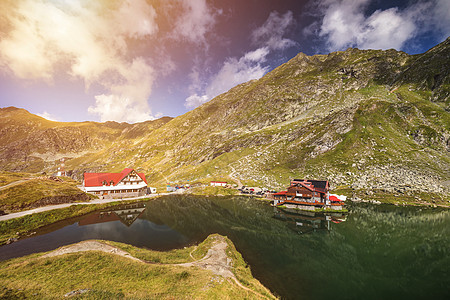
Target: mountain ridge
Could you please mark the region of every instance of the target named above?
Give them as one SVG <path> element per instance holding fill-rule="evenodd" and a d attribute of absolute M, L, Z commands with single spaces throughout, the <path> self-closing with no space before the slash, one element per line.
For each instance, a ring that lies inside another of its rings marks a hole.
<path fill-rule="evenodd" d="M 411 55 L 395 50 L 368 50 L 350 49 L 325 55 L 308 56 L 302 53 L 262 77 L 239 85 L 184 115 L 147 126 L 137 124 L 134 133 L 127 138 L 108 131 L 109 142 L 101 148 L 95 148 L 95 143 L 90 144 L 95 151 L 77 156 L 67 161 L 67 165 L 80 174 L 84 171 L 116 170 L 131 165 L 140 168 L 148 174 L 153 184 L 161 186 L 169 182 L 204 181 L 215 178 L 227 179 L 240 178 L 244 183 L 276 188 L 284 187 L 290 178 L 302 176 L 329 180 L 333 186 L 358 198 L 376 191 L 389 195 L 397 194 L 414 199 L 426 198 L 426 193 L 430 193 L 440 201 L 447 201 L 449 193 L 450 110 L 449 105 L 450 78 L 447 66 L 450 61 L 450 38 L 423 54 Z M 0 168 L 8 169 L 5 152 L 2 147 L 0 151 Z M 43 169 L 55 168 L 50 161 Z M 16 168 L 21 169 L 24 164 L 17 163 Z"/>

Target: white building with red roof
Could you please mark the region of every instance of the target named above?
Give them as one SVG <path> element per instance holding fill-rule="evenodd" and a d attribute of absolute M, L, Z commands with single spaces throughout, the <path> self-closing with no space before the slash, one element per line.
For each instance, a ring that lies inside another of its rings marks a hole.
<path fill-rule="evenodd" d="M 227 184 L 227 182 L 215 181 L 211 181 L 210 184 L 212 186 L 218 186 L 225 187 Z"/>
<path fill-rule="evenodd" d="M 83 182 L 83 191 L 105 198 L 112 198 L 133 197 L 142 196 L 147 194 L 147 181 L 144 173 L 139 173 L 131 168 L 125 168 L 121 173 L 84 173 Z"/>

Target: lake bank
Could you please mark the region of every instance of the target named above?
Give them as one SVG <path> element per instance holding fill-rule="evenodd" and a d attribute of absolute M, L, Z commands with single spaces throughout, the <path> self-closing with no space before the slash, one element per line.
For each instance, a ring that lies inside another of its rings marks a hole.
<path fill-rule="evenodd" d="M 125 202 L 135 201 L 135 202 L 148 200 L 148 199 L 160 197 L 169 194 L 167 193 L 163 193 L 159 194 L 151 194 L 143 196 L 130 198 L 116 199 L 98 199 L 92 200 L 88 202 L 75 202 L 60 204 L 45 206 L 23 211 L 2 215 L 0 217 L 0 221 L 3 221 L 21 217 L 28 215 L 34 214 L 35 213 L 39 213 L 51 210 L 64 208 L 76 205 L 95 205 L 111 203 L 117 203 L 117 204 Z"/>
<path fill-rule="evenodd" d="M 34 209 L 0 216 L 0 245 L 10 242 L 14 242 L 21 238 L 33 235 L 35 230 L 41 227 L 49 225 L 53 223 L 77 217 L 91 212 L 126 203 L 140 202 L 144 202 L 148 199 L 154 199 L 165 196 L 174 195 L 179 195 L 180 193 L 159 193 L 134 198 L 114 199 L 95 199 L 88 202 L 81 202 L 61 204 L 41 207 Z M 448 209 L 450 206 L 440 204 L 428 203 L 393 202 L 393 201 L 382 202 L 375 200 L 354 199 L 349 197 L 346 203 L 368 203 L 376 205 L 385 204 L 396 206 L 429 207 L 440 207 Z M 223 192 L 223 190 L 230 190 L 220 187 L 209 187 L 213 188 L 212 193 L 208 194 L 200 193 L 196 189 L 194 193 L 181 193 L 183 195 L 189 195 L 209 197 L 225 197 L 233 195 L 235 196 L 253 198 L 261 201 L 270 202 L 272 200 L 261 197 L 256 197 L 252 195 L 241 195 L 229 192 Z M 13 221 L 19 217 L 20 219 Z M 348 210 L 343 211 L 348 213 Z M 211 189 L 207 191 L 211 192 Z"/>
<path fill-rule="evenodd" d="M 140 201 L 147 201 L 152 198 L 155 199 L 163 196 L 166 194 L 155 194 L 142 197 L 119 199 L 96 199 L 89 202 L 81 203 L 69 203 L 42 207 L 35 209 L 6 215 L 0 216 L 0 245 L 16 241 L 22 237 L 31 236 L 35 230 L 48 225 L 65 220 L 69 220 L 92 212 L 121 204 L 132 203 Z"/>

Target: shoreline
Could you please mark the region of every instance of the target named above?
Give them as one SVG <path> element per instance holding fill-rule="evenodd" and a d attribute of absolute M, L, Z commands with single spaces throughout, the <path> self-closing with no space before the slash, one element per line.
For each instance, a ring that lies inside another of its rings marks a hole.
<path fill-rule="evenodd" d="M 57 209 L 67 208 L 76 205 L 98 205 L 111 203 L 116 202 L 134 201 L 135 200 L 138 202 L 144 200 L 161 197 L 169 194 L 167 193 L 160 193 L 158 194 L 152 194 L 138 197 L 118 199 L 95 199 L 91 201 L 87 202 L 77 202 L 58 204 L 54 205 L 44 206 L 28 210 L 21 211 L 3 215 L 0 216 L 0 221 L 5 221 L 25 216 Z"/>
<path fill-rule="evenodd" d="M 118 205 L 122 202 L 139 202 L 169 195 L 182 194 L 210 197 L 219 197 L 242 196 L 268 202 L 273 201 L 264 197 L 246 194 L 226 195 L 207 195 L 192 193 L 158 193 L 143 196 L 119 199 L 95 199 L 88 202 L 76 202 L 59 204 L 39 207 L 28 210 L 1 215 L 0 216 L 0 222 L 18 218 L 25 216 L 48 211 L 65 208 L 78 205 L 99 205 L 117 202 Z M 385 202 L 377 200 L 368 200 L 360 199 L 356 200 L 349 197 L 348 201 L 355 203 L 367 203 L 377 205 L 385 204 L 404 207 L 407 206 L 420 207 L 445 208 L 450 209 L 450 205 L 439 204 L 427 202 L 409 202 L 397 203 Z"/>
<path fill-rule="evenodd" d="M 160 193 L 140 197 L 120 199 L 96 199 L 89 202 L 79 202 L 62 204 L 47 206 L 25 211 L 0 216 L 0 245 L 8 244 L 33 235 L 35 230 L 59 222 L 91 213 L 95 211 L 105 209 L 116 205 L 140 202 L 153 200 L 170 195 L 181 195 L 185 193 Z M 436 208 L 449 209 L 450 206 L 432 204 L 416 203 L 405 203 L 401 204 L 385 202 L 376 202 L 369 200 L 362 200 L 356 201 L 347 199 L 353 203 L 362 203 L 374 205 L 386 204 L 401 207 L 411 206 L 412 207 Z M 235 196 L 249 198 L 265 202 L 271 202 L 272 200 L 252 195 L 200 195 L 186 193 L 188 195 L 210 197 L 231 197 Z M 344 211 L 327 211 L 331 213 Z M 348 213 L 347 209 L 344 213 Z"/>
<path fill-rule="evenodd" d="M 155 194 L 151 197 L 145 197 L 121 199 L 96 199 L 95 202 L 79 203 L 71 203 L 56 205 L 59 207 L 50 206 L 38 208 L 41 211 L 36 212 L 35 209 L 17 213 L 0 216 L 4 219 L 0 221 L 0 245 L 9 244 L 17 241 L 20 239 L 29 237 L 35 234 L 35 231 L 43 227 L 74 218 L 76 218 L 96 211 L 123 204 L 128 204 L 132 203 L 149 201 L 162 197 L 166 194 Z"/>

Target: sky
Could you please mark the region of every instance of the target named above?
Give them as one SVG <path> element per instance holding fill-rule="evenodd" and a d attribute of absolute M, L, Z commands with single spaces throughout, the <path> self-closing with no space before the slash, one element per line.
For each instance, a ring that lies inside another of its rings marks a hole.
<path fill-rule="evenodd" d="M 397 0 L 157 0 L 0 0 L 0 107 L 14 106 L 22 108 L 51 120 L 62 121 L 112 121 L 133 123 L 169 116 L 175 117 L 193 109 L 241 83 L 260 78 L 275 68 L 302 52 L 308 55 L 323 54 L 355 47 L 362 49 L 394 49 L 411 54 L 422 53 L 446 39 L 450 34 L 450 0 L 401 1 Z"/>

